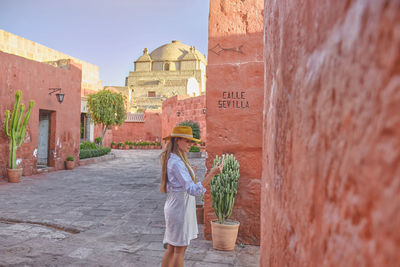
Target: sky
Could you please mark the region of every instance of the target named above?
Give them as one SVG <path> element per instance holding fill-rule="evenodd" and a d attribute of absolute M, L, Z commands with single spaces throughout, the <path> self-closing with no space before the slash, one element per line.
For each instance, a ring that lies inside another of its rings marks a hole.
<path fill-rule="evenodd" d="M 90 63 L 99 66 L 100 77 L 103 85 L 125 86 L 125 78 L 134 68 L 133 62 L 143 54 L 143 50 L 146 46 L 150 52 L 158 47 L 174 40 L 179 40 L 186 45 L 193 45 L 202 53 L 207 55 L 208 33 L 209 0 L 0 0 L 0 29 L 4 30 Z"/>

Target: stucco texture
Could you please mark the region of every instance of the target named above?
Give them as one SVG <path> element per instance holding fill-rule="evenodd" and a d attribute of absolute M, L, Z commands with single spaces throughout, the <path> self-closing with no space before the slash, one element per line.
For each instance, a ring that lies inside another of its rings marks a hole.
<path fill-rule="evenodd" d="M 237 243 L 251 244 L 256 245 L 260 244 L 260 191 L 262 167 L 261 163 L 262 149 L 263 101 L 264 97 L 263 80 L 263 12 L 264 4 L 262 0 L 245 0 L 241 1 L 225 0 L 210 1 L 209 32 L 209 45 L 207 73 L 207 89 L 206 100 L 207 112 L 206 116 L 207 136 L 207 143 L 206 147 L 208 154 L 206 165 L 209 170 L 216 155 L 220 156 L 224 153 L 232 153 L 240 163 L 240 176 L 237 194 L 231 218 L 240 222 Z M 204 230 L 205 238 L 211 239 L 211 229 L 209 221 L 216 219 L 211 203 L 209 187 L 205 197 L 204 214 L 205 218 Z"/>
<path fill-rule="evenodd" d="M 61 68 L 54 67 L 47 64 L 26 59 L 21 57 L 0 52 L 0 114 L 1 118 L 0 143 L 0 176 L 6 176 L 6 171 L 8 164 L 9 139 L 4 132 L 4 114 L 7 109 L 12 110 L 15 97 L 15 93 L 18 89 L 22 91 L 22 102 L 27 108 L 29 100 L 35 100 L 35 105 L 31 114 L 24 142 L 17 152 L 17 158 L 22 160 L 20 165 L 23 169 L 23 175 L 30 175 L 37 172 L 36 167 L 37 158 L 39 111 L 40 109 L 50 111 L 49 156 L 49 165 L 53 167 L 57 170 L 65 168 L 64 162 L 67 156 L 72 155 L 77 161 L 79 157 L 80 131 L 80 106 L 81 84 L 81 66 L 71 60 L 69 64 Z M 62 88 L 62 92 L 66 94 L 64 100 L 61 104 L 57 101 L 55 94 L 49 95 L 49 88 Z"/>
<path fill-rule="evenodd" d="M 142 141 L 150 141 L 152 142 L 157 141 L 161 141 L 161 114 L 157 112 L 145 112 L 143 122 L 132 122 L 126 121 L 120 126 L 114 126 L 112 129 L 112 141 L 117 144 L 121 142 L 123 143 L 127 141 L 133 142 Z"/>
<path fill-rule="evenodd" d="M 400 51 L 400 2 L 395 0 L 303 1 L 283 1 L 265 1 L 265 86 L 263 165 L 261 218 L 261 266 L 398 266 L 400 259 Z"/>
<path fill-rule="evenodd" d="M 205 95 L 196 97 L 192 97 L 174 96 L 164 101 L 162 107 L 162 137 L 165 137 L 171 134 L 173 127 L 177 126 L 181 122 L 185 121 L 190 120 L 194 121 L 198 123 L 200 128 L 200 138 L 204 144 L 205 143 L 207 134 L 206 129 L 206 110 L 205 108 L 206 104 L 206 99 Z"/>

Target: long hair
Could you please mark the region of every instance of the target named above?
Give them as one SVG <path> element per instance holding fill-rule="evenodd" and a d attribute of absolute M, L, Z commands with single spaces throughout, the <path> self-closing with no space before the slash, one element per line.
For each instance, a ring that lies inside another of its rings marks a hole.
<path fill-rule="evenodd" d="M 162 151 L 160 155 L 161 171 L 161 175 L 160 192 L 165 193 L 167 193 L 167 180 L 168 182 L 167 167 L 168 161 L 171 153 L 173 153 L 179 156 L 184 163 L 187 168 L 192 179 L 195 183 L 197 183 L 197 179 L 192 171 L 190 164 L 185 153 L 182 153 L 179 148 L 177 142 L 178 138 L 176 138 L 172 137 L 167 143 L 165 147 Z"/>

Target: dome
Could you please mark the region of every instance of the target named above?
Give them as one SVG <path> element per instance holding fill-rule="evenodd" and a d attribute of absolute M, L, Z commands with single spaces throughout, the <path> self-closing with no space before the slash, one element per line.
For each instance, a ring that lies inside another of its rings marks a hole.
<path fill-rule="evenodd" d="M 187 54 L 191 52 L 191 47 L 185 44 L 183 44 L 179 41 L 175 40 L 172 42 L 159 47 L 151 52 L 150 56 L 153 61 L 179 61 L 183 59 Z M 205 57 L 198 51 L 194 49 L 194 52 L 199 60 L 205 63 L 206 61 Z"/>

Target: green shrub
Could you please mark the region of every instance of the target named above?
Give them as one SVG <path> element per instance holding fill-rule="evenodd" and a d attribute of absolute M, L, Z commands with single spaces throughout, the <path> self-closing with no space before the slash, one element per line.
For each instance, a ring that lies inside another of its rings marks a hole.
<path fill-rule="evenodd" d="M 114 146 L 117 144 L 114 142 L 112 142 L 111 145 Z"/>
<path fill-rule="evenodd" d="M 74 157 L 72 156 L 68 156 L 66 159 L 66 161 L 74 161 Z"/>
<path fill-rule="evenodd" d="M 90 149 L 96 149 L 97 147 L 95 143 L 88 141 L 84 141 L 86 142 L 82 142 L 80 145 L 80 149 L 82 150 L 83 148 L 83 150 Z"/>
<path fill-rule="evenodd" d="M 191 146 L 190 150 L 188 151 L 191 152 L 200 152 L 200 148 L 196 146 Z"/>
<path fill-rule="evenodd" d="M 111 148 L 107 147 L 99 147 L 96 149 L 84 149 L 80 151 L 79 158 L 82 159 L 96 157 L 101 156 L 107 154 L 111 151 Z"/>
<path fill-rule="evenodd" d="M 188 126 L 192 128 L 193 136 L 194 138 L 199 139 L 200 139 L 200 128 L 198 123 L 194 121 L 190 120 L 186 120 L 188 121 L 184 121 L 178 124 L 180 126 Z"/>
<path fill-rule="evenodd" d="M 102 140 L 102 138 L 101 137 L 97 137 L 96 139 L 95 137 L 95 144 L 100 145 Z"/>
<path fill-rule="evenodd" d="M 118 142 L 118 147 L 122 147 L 123 145 L 123 143 L 121 141 L 119 144 Z"/>

